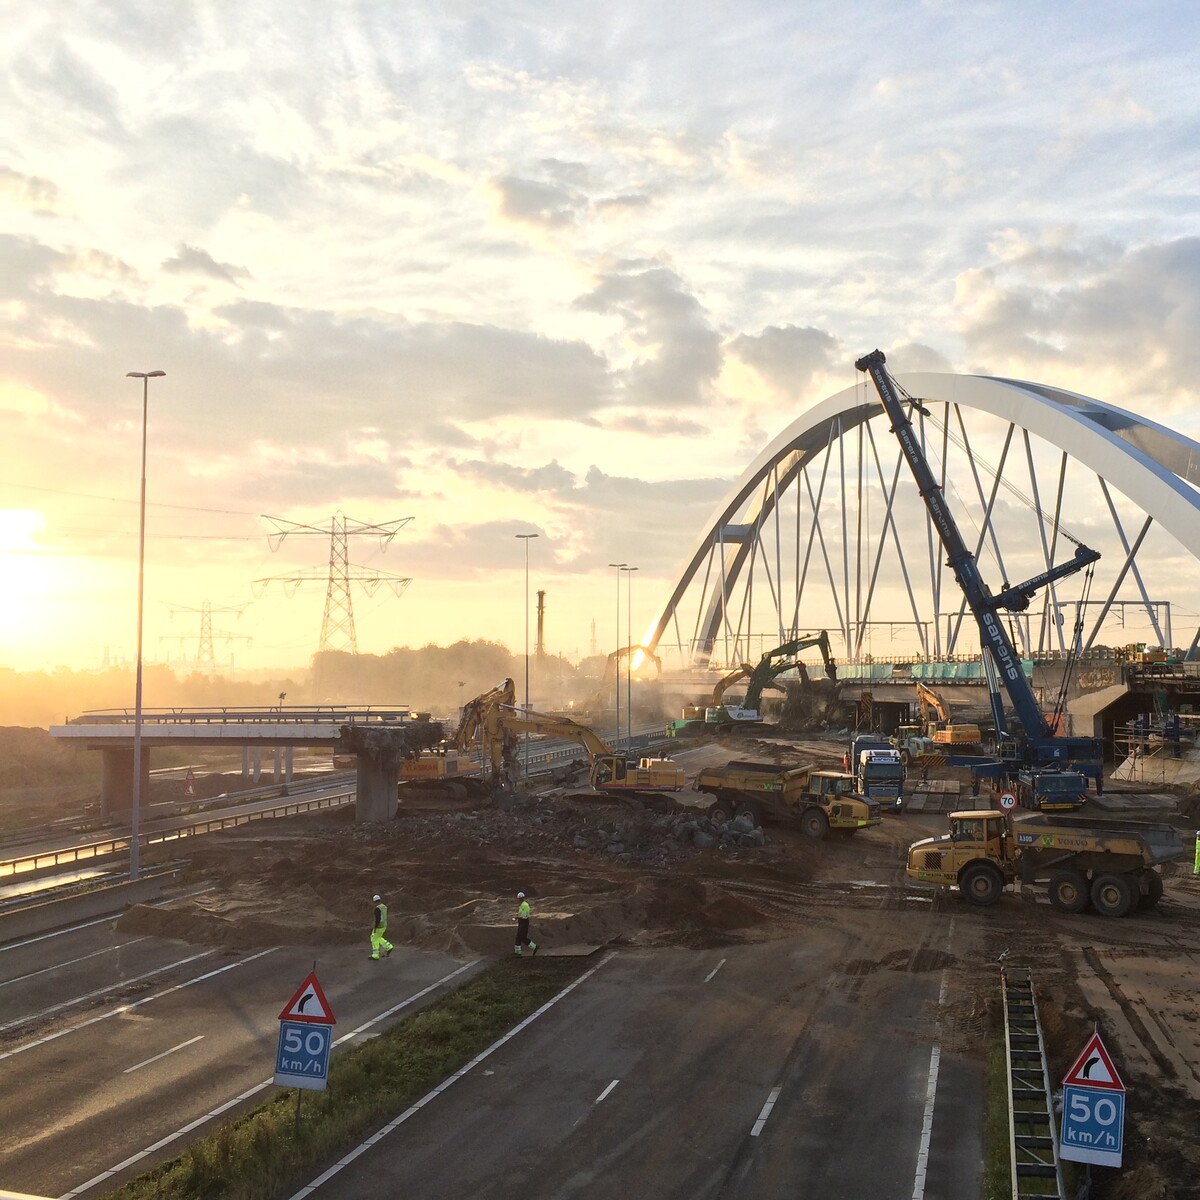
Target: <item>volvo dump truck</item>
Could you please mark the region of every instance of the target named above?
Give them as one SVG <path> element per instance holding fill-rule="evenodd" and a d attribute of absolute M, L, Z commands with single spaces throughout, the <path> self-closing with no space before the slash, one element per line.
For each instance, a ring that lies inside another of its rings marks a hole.
<path fill-rule="evenodd" d="M 797 825 L 803 834 L 817 840 L 824 838 L 830 830 L 850 834 L 881 823 L 879 804 L 854 794 L 854 776 L 839 772 L 818 770 L 812 766 L 784 769 L 771 764 L 746 761 L 732 761 L 722 766 L 702 769 L 695 782 L 696 789 L 715 797 L 708 814 L 716 820 L 725 820 L 744 814 L 757 825 L 767 822 Z"/>
<path fill-rule="evenodd" d="M 949 834 L 916 842 L 909 848 L 906 873 L 914 881 L 957 887 L 965 900 L 979 907 L 997 904 L 1007 884 L 1045 884 L 1051 905 L 1062 912 L 1077 913 L 1091 908 L 1103 916 L 1124 917 L 1136 907 L 1154 907 L 1164 892 L 1159 867 L 1186 854 L 1180 833 L 1168 823 L 1116 820 L 1096 820 L 1078 815 L 1040 814 L 1016 819 L 998 810 L 957 811 L 949 816 Z"/>

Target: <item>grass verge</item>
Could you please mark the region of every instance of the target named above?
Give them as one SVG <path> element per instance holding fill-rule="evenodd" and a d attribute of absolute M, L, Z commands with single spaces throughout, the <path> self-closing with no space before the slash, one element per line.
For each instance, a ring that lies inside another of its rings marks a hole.
<path fill-rule="evenodd" d="M 295 1127 L 296 1090 L 279 1088 L 269 1101 L 193 1143 L 184 1153 L 107 1195 L 109 1200 L 274 1200 L 300 1186 L 472 1059 L 579 976 L 593 960 L 578 958 L 525 959 L 503 960 L 371 1040 L 338 1053 L 331 1059 L 328 1090 L 304 1094 L 300 1128 Z"/>
<path fill-rule="evenodd" d="M 1008 1108 L 1008 1061 L 1004 1034 L 1002 1030 L 990 1038 L 985 1073 L 984 1163 L 982 1200 L 1011 1200 L 1012 1191 L 1011 1180 L 1010 1132 Z"/>

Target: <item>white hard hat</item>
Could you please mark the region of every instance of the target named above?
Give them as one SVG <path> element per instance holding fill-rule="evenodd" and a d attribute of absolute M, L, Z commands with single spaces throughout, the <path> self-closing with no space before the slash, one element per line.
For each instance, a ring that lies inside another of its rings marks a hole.
<path fill-rule="evenodd" d="M 373 901 L 377 902 L 381 901 L 381 896 L 377 894 L 373 896 Z"/>
<path fill-rule="evenodd" d="M 517 893 L 517 898 L 520 899 L 524 899 L 526 894 L 522 891 Z"/>

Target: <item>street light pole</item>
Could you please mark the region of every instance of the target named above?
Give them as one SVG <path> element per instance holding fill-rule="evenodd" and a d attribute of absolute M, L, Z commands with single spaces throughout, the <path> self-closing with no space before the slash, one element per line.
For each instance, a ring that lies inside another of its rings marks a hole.
<path fill-rule="evenodd" d="M 627 750 L 632 737 L 631 730 L 632 702 L 631 697 L 632 668 L 633 652 L 631 614 L 631 597 L 632 573 L 640 569 L 635 566 L 625 566 L 620 569 L 627 574 L 627 644 L 629 648 L 629 660 L 627 664 L 626 678 L 627 690 Z"/>
<path fill-rule="evenodd" d="M 524 664 L 525 668 L 524 693 L 524 710 L 527 715 L 530 710 L 529 691 L 529 541 L 540 536 L 536 533 L 513 535 L 525 543 L 525 602 L 524 606 L 525 630 Z M 529 732 L 526 728 L 524 739 L 524 770 L 526 781 L 529 774 Z"/>
<path fill-rule="evenodd" d="M 620 581 L 620 572 L 628 565 L 624 563 L 610 563 L 609 568 L 616 568 L 616 638 L 617 646 L 614 660 L 615 666 L 615 725 L 614 742 L 619 740 L 620 730 L 620 623 L 619 615 Z"/>
<path fill-rule="evenodd" d="M 143 409 L 141 463 L 137 607 L 135 712 L 131 809 L 130 881 L 139 879 L 139 855 L 142 745 L 143 633 L 144 557 L 146 501 L 147 420 L 148 416 L 148 379 L 166 376 L 162 369 L 148 372 L 128 372 L 126 377 L 142 379 L 143 385 Z"/>

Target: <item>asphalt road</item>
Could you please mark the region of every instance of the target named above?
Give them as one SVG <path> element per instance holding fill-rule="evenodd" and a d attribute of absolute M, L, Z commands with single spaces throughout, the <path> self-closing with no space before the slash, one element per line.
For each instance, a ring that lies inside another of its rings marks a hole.
<path fill-rule="evenodd" d="M 109 920 L 0 948 L 0 1187 L 43 1195 L 96 1195 L 181 1150 L 192 1133 L 207 1129 L 206 1116 L 234 1102 L 251 1103 L 267 1090 L 259 1086 L 273 1075 L 280 1011 L 313 966 L 314 950 L 281 946 L 236 954 L 155 938 L 124 938 Z M 440 980 L 447 986 L 471 969 L 444 956 L 398 949 L 388 960 L 368 962 L 365 936 L 362 947 L 321 947 L 316 970 L 336 1017 L 335 1039 L 343 1039 L 413 997 L 419 1003 Z M 378 1030 L 380 1022 L 356 1034 L 360 1038 Z"/>
<path fill-rule="evenodd" d="M 939 1043 L 941 1006 L 956 1002 L 952 970 L 922 968 L 923 961 L 946 962 L 948 920 L 940 915 L 908 960 L 879 966 L 894 944 L 888 921 L 921 916 L 863 912 L 867 927 L 855 933 L 836 926 L 816 926 L 804 939 L 705 951 L 625 951 L 603 959 L 577 988 L 440 1095 L 407 1115 L 377 1143 L 296 1194 L 295 1200 L 355 1200 L 369 1196 L 436 1196 L 444 1199 L 677 1197 L 681 1200 L 776 1200 L 790 1195 L 853 1200 L 966 1200 L 979 1194 L 981 1069 Z"/>

